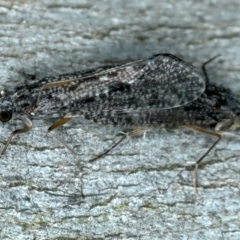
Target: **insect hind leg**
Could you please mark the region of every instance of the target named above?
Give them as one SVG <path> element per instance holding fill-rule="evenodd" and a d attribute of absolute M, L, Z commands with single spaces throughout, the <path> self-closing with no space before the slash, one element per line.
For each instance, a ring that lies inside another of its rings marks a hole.
<path fill-rule="evenodd" d="M 197 161 L 195 164 L 195 167 L 193 173 L 193 184 L 196 194 L 198 193 L 197 188 L 197 174 L 198 168 L 203 159 L 208 155 L 210 151 L 214 148 L 221 139 L 222 137 L 223 136 L 219 133 L 206 130 L 197 126 L 191 125 L 186 125 L 183 127 L 189 128 L 187 129 L 193 130 L 197 132 L 202 133 L 207 135 L 216 137 L 217 139 L 209 148 Z"/>

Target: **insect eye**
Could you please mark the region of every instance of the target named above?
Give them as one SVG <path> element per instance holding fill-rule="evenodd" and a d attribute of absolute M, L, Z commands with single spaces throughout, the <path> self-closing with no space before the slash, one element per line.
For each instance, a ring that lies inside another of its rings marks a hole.
<path fill-rule="evenodd" d="M 3 111 L 1 112 L 0 113 L 0 121 L 4 122 L 8 122 L 11 118 L 12 117 L 12 113 L 8 111 Z"/>

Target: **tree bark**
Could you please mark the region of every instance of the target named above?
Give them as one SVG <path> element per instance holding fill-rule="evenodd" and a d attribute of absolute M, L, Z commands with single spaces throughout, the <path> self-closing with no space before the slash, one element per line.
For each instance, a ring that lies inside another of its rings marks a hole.
<path fill-rule="evenodd" d="M 141 136 L 127 139 L 105 157 L 93 163 L 87 161 L 112 145 L 119 137 L 114 136 L 123 129 L 93 123 L 82 118 L 75 118 L 56 131 L 80 155 L 76 159 L 58 142 L 47 133 L 47 129 L 57 119 L 42 119 L 33 121 L 33 130 L 28 133 L 16 136 L 1 159 L 0 239 L 7 239 L 240 239 L 239 171 L 240 139 L 236 131 L 223 134 L 223 138 L 207 158 L 198 173 L 198 195 L 195 194 L 192 182 L 192 168 L 186 168 L 187 163 L 196 161 L 208 149 L 215 139 L 188 130 L 181 127 L 169 130 L 161 129 L 147 133 L 145 139 Z M 79 1 L 75 0 L 59 1 L 19 1 L 0 1 L 0 39 L 1 47 L 0 59 L 1 89 L 13 94 L 14 89 L 18 84 L 30 81 L 28 75 L 34 75 L 37 80 L 48 76 L 96 67 L 109 63 L 127 61 L 145 57 L 160 53 L 171 53 L 194 65 L 200 72 L 202 63 L 219 54 L 222 55 L 207 66 L 210 81 L 218 85 L 222 84 L 237 94 L 240 88 L 239 74 L 240 70 L 240 60 L 239 45 L 240 2 L 232 0 L 207 1 L 159 1 L 155 0 L 141 1 Z M 10 133 L 21 126 L 21 122 L 14 119 L 7 123 L 0 125 L 2 148 Z"/>

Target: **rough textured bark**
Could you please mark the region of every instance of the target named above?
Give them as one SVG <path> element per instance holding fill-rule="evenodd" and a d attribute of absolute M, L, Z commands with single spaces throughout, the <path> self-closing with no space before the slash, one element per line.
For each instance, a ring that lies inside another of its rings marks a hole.
<path fill-rule="evenodd" d="M 222 141 L 208 157 L 199 172 L 199 195 L 195 196 L 192 184 L 192 172 L 186 168 L 186 163 L 196 161 L 215 140 L 182 128 L 149 132 L 144 139 L 142 137 L 130 138 L 101 160 L 91 164 L 86 161 L 110 146 L 115 134 L 122 130 L 107 126 L 98 125 L 77 117 L 57 131 L 61 137 L 79 153 L 79 159 L 74 158 L 66 149 L 48 135 L 46 130 L 55 120 L 51 119 L 34 121 L 33 131 L 16 137 L 1 160 L 0 179 L 0 239 L 195 239 L 240 239 L 239 171 L 240 138 L 236 132 L 225 134 Z M 0 1 L 0 59 L 1 89 L 12 91 L 16 85 L 26 80 L 26 74 L 34 75 L 38 78 L 93 67 L 112 62 L 118 62 L 146 57 L 155 53 L 171 53 L 180 57 L 200 68 L 203 62 L 220 53 L 220 57 L 208 66 L 209 76 L 212 82 L 225 85 L 238 94 L 240 87 L 239 82 L 240 62 L 239 44 L 240 32 L 239 0 L 199 1 L 109 1 L 51 1 L 18 1 Z M 0 125 L 2 147 L 12 130 L 20 126 L 21 122 L 13 121 Z M 86 198 L 80 197 L 82 190 Z"/>

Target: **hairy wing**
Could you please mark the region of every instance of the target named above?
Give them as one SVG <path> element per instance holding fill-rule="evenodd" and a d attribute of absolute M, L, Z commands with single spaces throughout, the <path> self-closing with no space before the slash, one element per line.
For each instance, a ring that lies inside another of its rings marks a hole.
<path fill-rule="evenodd" d="M 195 70 L 192 66 L 177 58 L 168 54 L 159 54 L 147 59 L 135 61 L 120 65 L 111 66 L 111 65 L 101 68 L 97 68 L 95 71 L 91 70 L 90 74 L 82 75 L 69 81 L 69 79 L 62 80 L 62 84 L 57 85 L 56 82 L 48 89 L 44 90 L 40 99 L 36 106 L 35 113 L 40 113 L 63 112 L 69 115 L 76 115 L 93 110 L 100 111 L 110 111 L 113 109 L 121 111 L 143 111 L 150 108 L 166 109 L 175 108 L 181 106 L 197 99 L 205 91 L 205 81 Z"/>

